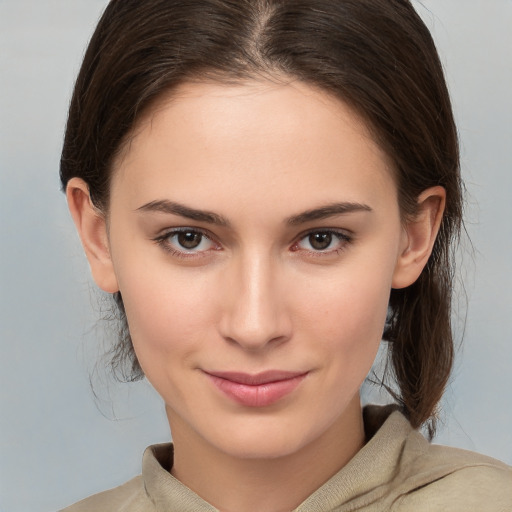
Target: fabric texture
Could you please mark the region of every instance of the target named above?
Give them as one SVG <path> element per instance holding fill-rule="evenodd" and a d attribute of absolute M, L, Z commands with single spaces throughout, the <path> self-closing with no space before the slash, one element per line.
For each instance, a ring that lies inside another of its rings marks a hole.
<path fill-rule="evenodd" d="M 417 431 L 413 429 L 405 417 L 393 407 L 366 406 L 364 416 L 367 443 L 344 467 L 292 512 L 512 512 L 512 468 L 497 460 L 468 451 L 431 444 Z M 149 446 L 143 455 L 142 474 L 121 486 L 86 499 L 60 512 L 219 512 L 170 474 L 172 459 L 172 443 Z"/>

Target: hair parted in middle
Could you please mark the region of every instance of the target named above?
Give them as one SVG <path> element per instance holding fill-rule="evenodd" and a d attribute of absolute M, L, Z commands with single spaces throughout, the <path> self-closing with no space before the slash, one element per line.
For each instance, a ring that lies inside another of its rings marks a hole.
<path fill-rule="evenodd" d="M 89 44 L 72 96 L 61 161 L 61 179 L 63 188 L 72 177 L 80 177 L 88 184 L 92 201 L 104 215 L 108 215 L 110 182 L 113 164 L 141 119 L 161 97 L 170 95 L 177 86 L 188 81 L 206 80 L 236 84 L 252 78 L 286 82 L 298 80 L 322 90 L 348 104 L 365 122 L 373 137 L 392 161 L 402 218 L 414 217 L 418 195 L 430 186 L 444 186 L 447 196 L 445 215 L 431 257 L 417 282 L 407 288 L 391 290 L 388 320 L 382 338 L 389 342 L 389 357 L 395 386 L 389 386 L 414 428 L 426 423 L 433 434 L 436 408 L 450 375 L 453 356 L 453 342 L 450 321 L 453 279 L 453 248 L 462 224 L 462 195 L 457 134 L 442 67 L 430 33 L 409 0 L 144 0 L 112 0 L 108 5 Z M 129 337 L 121 294 L 114 295 L 122 316 L 122 337 L 112 350 L 112 363 L 129 380 L 143 377 Z"/>

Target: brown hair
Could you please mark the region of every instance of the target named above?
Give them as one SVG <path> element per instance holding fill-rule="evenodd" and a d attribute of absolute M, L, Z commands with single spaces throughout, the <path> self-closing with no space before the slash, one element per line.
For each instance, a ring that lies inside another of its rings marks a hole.
<path fill-rule="evenodd" d="M 401 210 L 404 216 L 414 215 L 417 197 L 427 187 L 442 185 L 447 193 L 446 210 L 432 256 L 417 282 L 407 288 L 392 291 L 383 339 L 389 342 L 389 355 L 396 386 L 389 386 L 414 428 L 428 422 L 433 433 L 435 411 L 451 372 L 453 353 L 453 343 L 450 319 L 453 273 L 452 243 L 460 233 L 462 202 L 457 133 L 441 65 L 430 33 L 408 0 L 143 0 L 112 0 L 106 9 L 88 46 L 72 98 L 62 154 L 60 174 L 64 189 L 70 177 L 79 176 L 89 184 L 92 202 L 106 213 L 108 209 L 109 186 L 112 163 L 139 119 L 161 95 L 187 80 L 207 79 L 234 81 L 261 76 L 273 78 L 285 76 L 319 87 L 349 104 L 364 118 L 376 139 L 394 162 Z M 130 340 L 120 294 L 115 294 L 123 320 L 122 337 L 111 352 L 113 369 L 130 368 L 125 378 L 132 380 L 143 376 Z"/>

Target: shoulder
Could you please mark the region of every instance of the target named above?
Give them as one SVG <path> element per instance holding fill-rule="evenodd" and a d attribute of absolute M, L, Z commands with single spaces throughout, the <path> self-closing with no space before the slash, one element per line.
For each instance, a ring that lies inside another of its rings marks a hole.
<path fill-rule="evenodd" d="M 118 487 L 93 495 L 59 512 L 153 512 L 156 510 L 152 502 L 146 494 L 143 481 L 142 476 L 138 476 Z"/>
<path fill-rule="evenodd" d="M 401 467 L 400 490 L 394 503 L 393 511 L 402 512 L 413 510 L 417 512 L 444 511 L 448 512 L 469 511 L 504 512 L 512 510 L 512 467 L 492 458 L 469 451 L 428 443 L 418 432 L 410 436 L 404 447 L 403 466 Z"/>

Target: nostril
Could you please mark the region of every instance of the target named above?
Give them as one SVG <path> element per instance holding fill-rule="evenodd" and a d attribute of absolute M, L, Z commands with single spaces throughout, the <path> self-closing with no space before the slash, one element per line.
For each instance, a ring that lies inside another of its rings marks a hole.
<path fill-rule="evenodd" d="M 289 338 L 283 335 L 272 337 L 265 339 L 255 339 L 257 338 L 250 339 L 238 337 L 238 338 L 229 337 L 225 337 L 225 339 L 229 344 L 233 345 L 237 345 L 242 347 L 247 350 L 251 351 L 257 351 L 263 349 L 261 348 L 273 347 L 273 348 L 286 342 Z"/>

